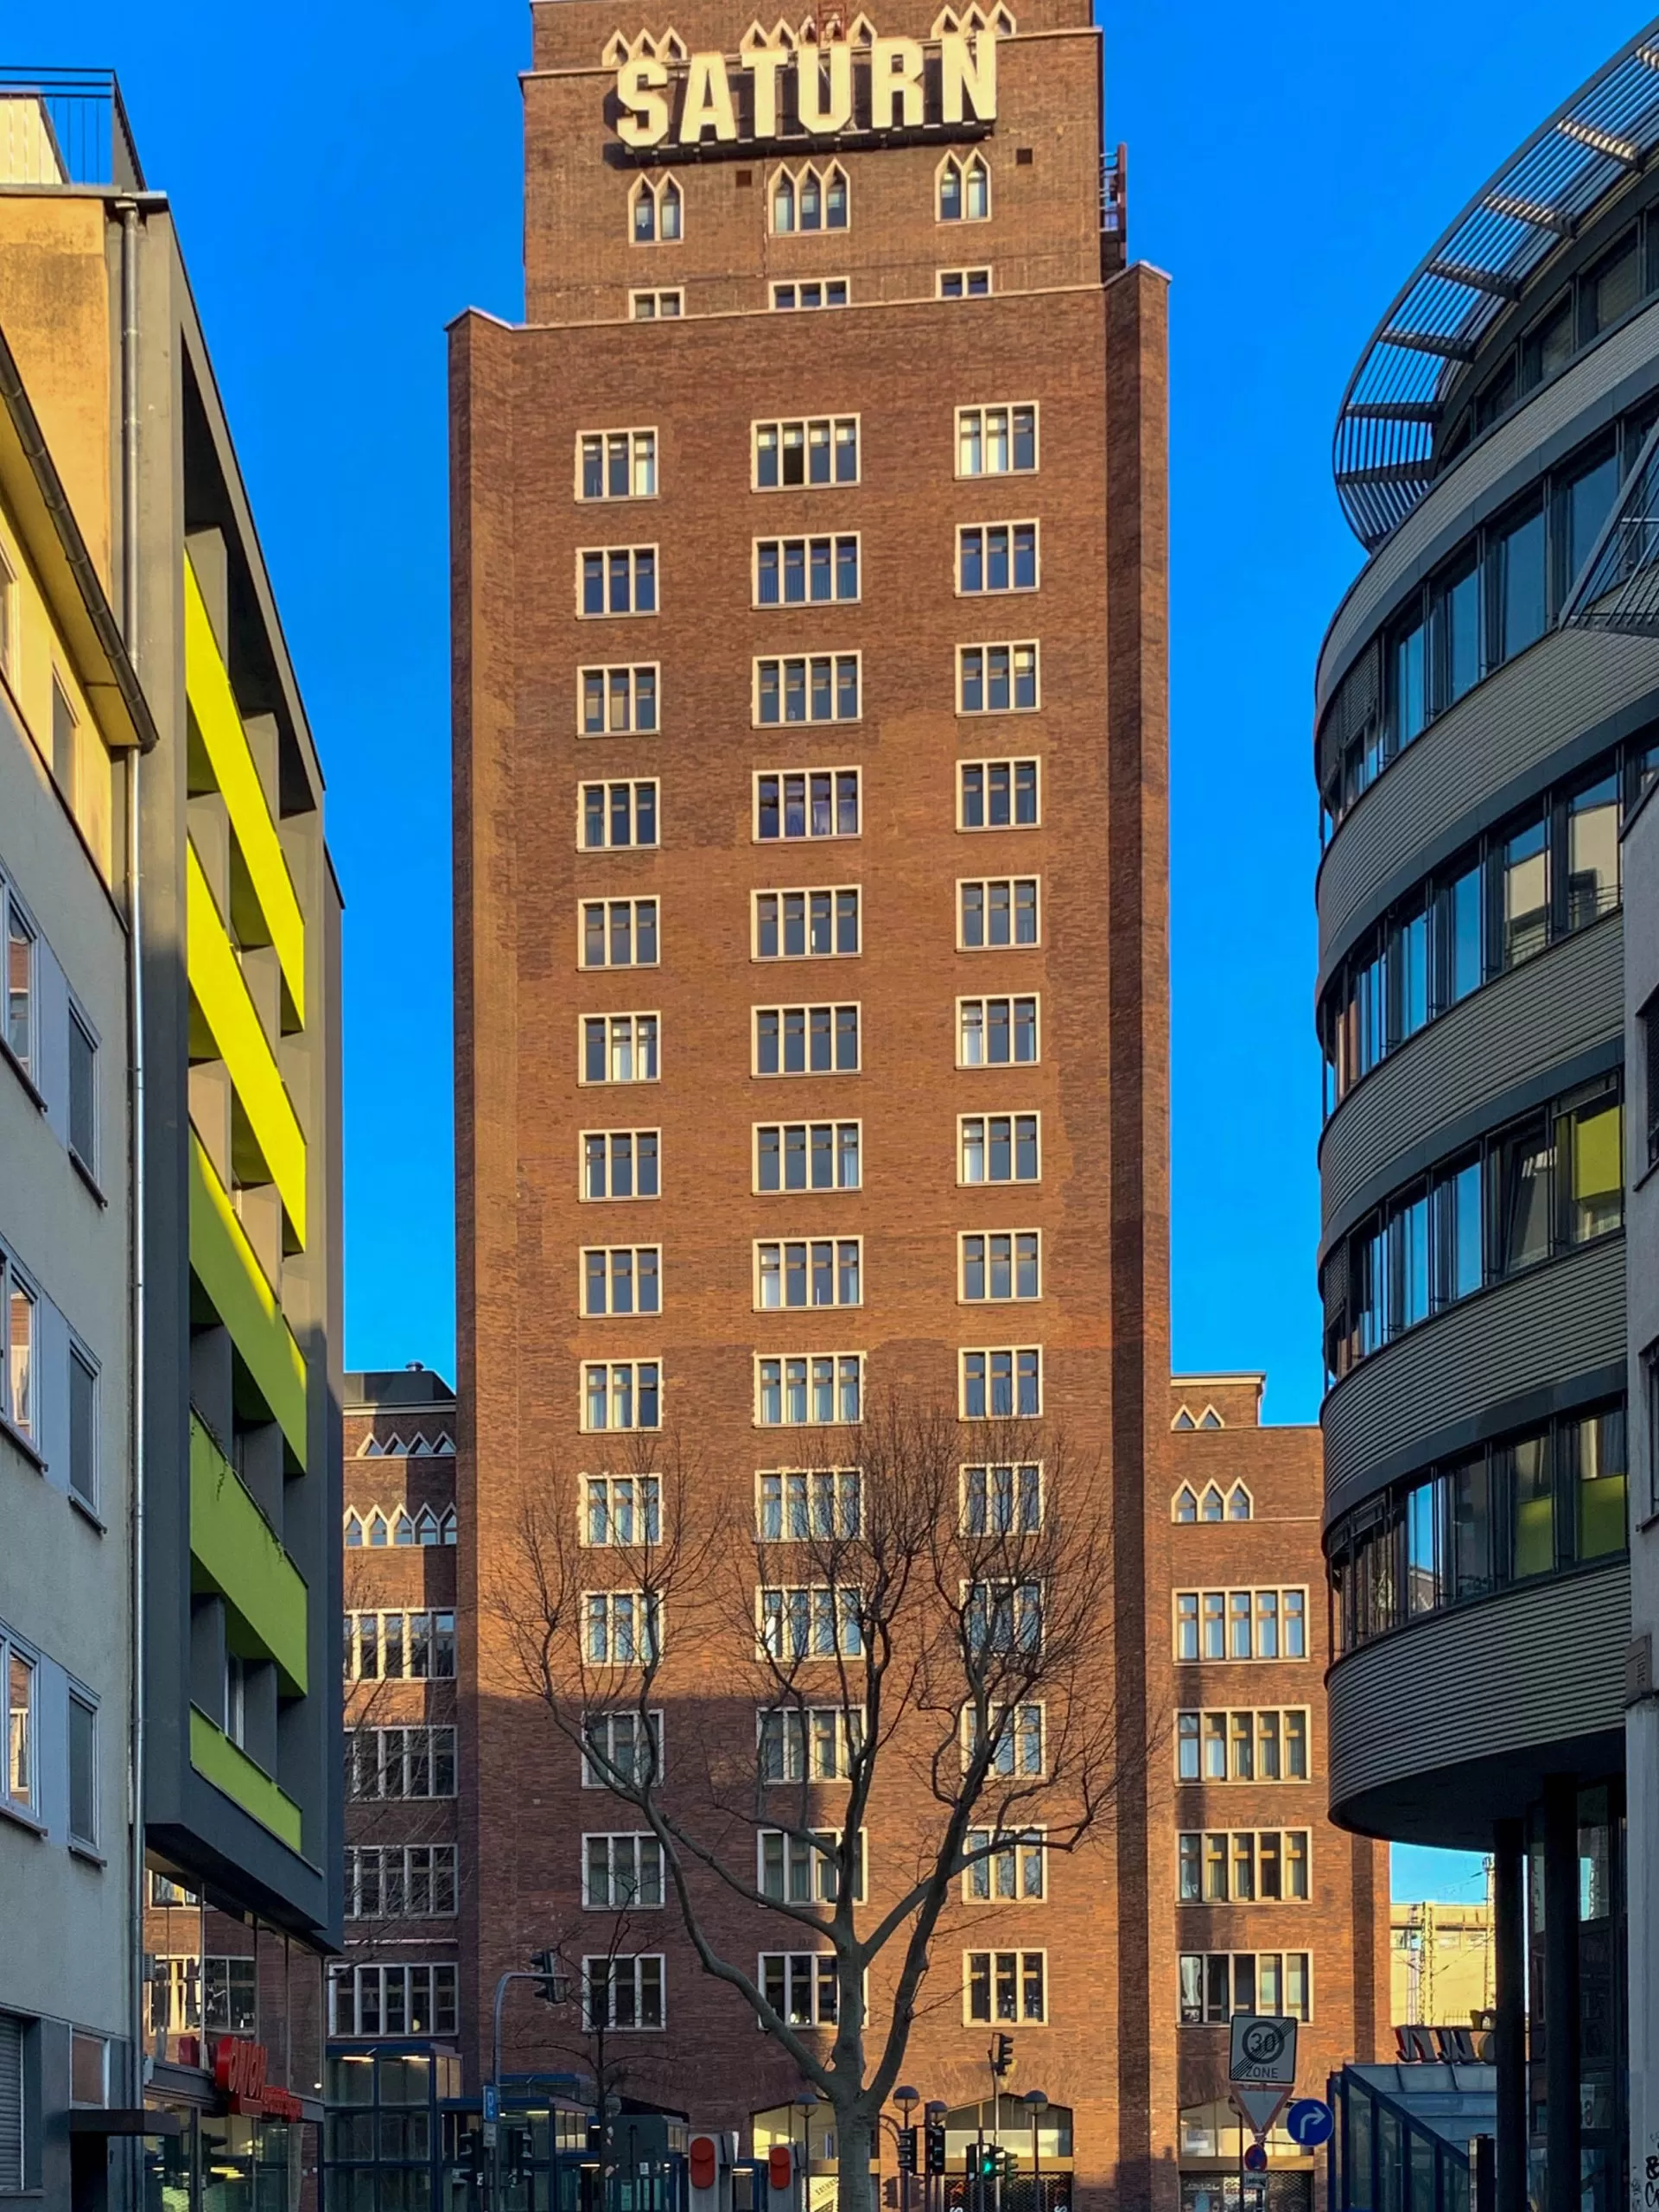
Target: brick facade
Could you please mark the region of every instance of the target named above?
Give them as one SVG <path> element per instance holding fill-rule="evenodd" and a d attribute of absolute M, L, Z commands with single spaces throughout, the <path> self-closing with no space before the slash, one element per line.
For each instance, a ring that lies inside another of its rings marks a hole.
<path fill-rule="evenodd" d="M 1077 2182 L 1139 2205 L 1176 2203 L 1177 2108 L 1205 2063 L 1178 2027 L 1170 1575 L 1214 1533 L 1172 1527 L 1173 1462 L 1214 1446 L 1169 1431 L 1166 963 L 1166 283 L 1101 229 L 1100 40 L 1075 0 L 1039 0 L 1000 42 L 988 221 L 937 220 L 938 143 L 842 149 L 849 226 L 781 238 L 768 228 L 776 156 L 630 166 L 609 126 L 609 41 L 639 31 L 593 0 L 535 7 L 535 67 L 525 81 L 527 325 L 467 315 L 452 332 L 460 1332 L 460 1706 L 464 1855 L 462 2033 L 484 2065 L 495 1979 L 548 1942 L 582 1946 L 581 1833 L 639 1824 L 581 1786 L 577 1754 L 524 1688 L 499 1604 L 534 1515 L 576 1516 L 579 1478 L 620 1462 L 580 1426 L 582 1362 L 660 1361 L 665 1434 L 699 1464 L 690 1510 L 751 1515 L 756 1471 L 800 1458 L 754 1421 L 756 1355 L 861 1351 L 869 1388 L 956 1409 L 962 1347 L 1040 1344 L 1045 1414 L 1101 1472 L 1115 1532 L 1111 1589 L 1101 1598 L 1101 1666 L 1120 1714 L 1128 1776 L 1088 1848 L 1052 1863 L 1041 1903 L 955 1912 L 940 1935 L 905 2075 L 956 2107 L 984 2094 L 986 2028 L 963 2024 L 962 1953 L 974 1942 L 1046 1949 L 1047 2022 L 1016 2029 L 1015 2093 L 1035 2082 L 1073 2112 Z M 670 2034 L 642 2037 L 629 2088 L 734 2128 L 799 2094 L 796 2073 L 733 1992 L 704 1980 L 670 1911 L 648 1946 L 666 1958 Z M 661 1678 L 668 1740 L 753 1741 L 760 1670 L 672 1637 Z M 755 1239 L 861 1236 L 861 1303 L 848 1312 L 756 1312 Z M 856 958 L 752 959 L 753 891 L 855 884 L 863 906 Z M 861 1123 L 860 1188 L 766 1196 L 753 1190 L 753 1128 L 772 1119 Z M 860 1070 L 778 1081 L 751 1074 L 754 1007 L 857 1002 Z M 859 835 L 767 844 L 755 838 L 755 775 L 827 766 L 861 772 Z M 755 726 L 756 657 L 861 654 L 859 717 L 820 727 Z M 854 532 L 861 537 L 857 603 L 755 607 L 755 540 Z M 753 423 L 857 416 L 858 483 L 752 491 Z M 1040 1230 L 1043 1295 L 1033 1305 L 966 1305 L 957 1295 L 959 1232 Z M 956 590 L 957 525 L 1031 519 L 1040 525 L 1040 589 L 977 597 Z M 1007 1187 L 958 1185 L 959 1115 L 1041 1113 L 1041 1180 Z M 634 1242 L 661 1247 L 664 1304 L 655 1318 L 582 1319 L 582 1248 Z M 957 646 L 1021 639 L 1040 645 L 1040 707 L 1033 712 L 957 713 Z M 1040 877 L 1039 944 L 957 950 L 959 878 Z M 1035 1065 L 957 1067 L 957 999 L 1038 994 L 1040 1051 Z M 582 1130 L 658 1129 L 663 1195 L 650 1203 L 582 1199 Z M 580 967 L 579 902 L 643 896 L 658 902 L 660 964 L 595 973 Z M 957 830 L 958 761 L 1039 759 L 1040 827 Z M 658 779 L 661 842 L 651 850 L 582 850 L 579 785 L 618 778 Z M 591 1087 L 579 1079 L 582 1018 L 632 1010 L 659 1018 L 660 1079 Z M 958 477 L 957 409 L 1009 404 L 1039 410 L 1035 472 Z M 650 734 L 582 734 L 580 670 L 638 664 L 658 670 L 658 728 Z M 653 547 L 658 612 L 582 620 L 582 549 Z M 576 496 L 584 433 L 652 429 L 653 496 L 591 502 Z M 1359 1864 L 1322 1836 L 1310 1946 L 1330 1947 L 1333 2050 Z M 1318 1560 L 1316 1440 L 1279 1472 L 1266 1431 L 1230 1437 L 1286 1513 L 1297 1483 L 1309 1560 Z M 677 184 L 683 236 L 633 245 L 630 195 L 641 175 Z M 554 2025 L 528 2002 L 508 2006 L 508 2067 L 570 2063 Z M 915 1824 L 896 1794 L 869 1831 L 871 1901 L 879 1904 Z M 673 23 L 687 48 L 734 51 L 748 20 L 696 0 Z M 770 282 L 845 277 L 846 308 L 769 312 Z M 725 1903 L 713 1919 L 739 1953 L 781 1946 L 776 1922 Z M 938 270 L 990 266 L 990 297 L 936 299 Z M 678 320 L 629 321 L 632 290 L 679 289 Z M 933 18 L 909 0 L 875 29 L 926 39 Z"/>

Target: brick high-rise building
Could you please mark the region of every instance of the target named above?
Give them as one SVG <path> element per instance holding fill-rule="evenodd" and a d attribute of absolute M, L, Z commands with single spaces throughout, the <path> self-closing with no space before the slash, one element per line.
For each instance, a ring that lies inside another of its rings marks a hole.
<path fill-rule="evenodd" d="M 575 1537 L 591 1482 L 647 1468 L 652 1429 L 695 1453 L 688 1519 L 753 1521 L 766 1473 L 860 1454 L 859 1418 L 884 1391 L 949 1409 L 1035 1411 L 1102 1471 L 1115 1541 L 1101 1630 L 1125 1746 L 1150 1744 L 1086 1852 L 1050 1858 L 1040 1895 L 947 1919 L 904 2072 L 950 2107 L 953 2170 L 980 2120 L 988 2022 L 1015 2034 L 1009 2100 L 1044 2088 L 1043 2167 L 1137 2203 L 1174 2204 L 1183 2079 L 1173 1697 L 1166 1154 L 1165 280 L 1124 260 L 1121 166 L 1102 162 L 1101 41 L 1078 0 L 934 12 L 914 1 L 767 29 L 708 0 L 647 28 L 592 0 L 543 0 L 525 82 L 527 323 L 466 316 L 453 334 L 460 1239 L 459 1638 L 464 2041 L 486 2072 L 496 1980 L 543 1945 L 603 1952 L 585 1839 L 640 1824 L 583 1781 L 582 1757 L 526 1688 L 499 1606 L 535 1516 Z M 806 2135 L 815 2176 L 835 2171 L 826 2117 L 736 1993 L 704 1978 L 669 1905 L 629 1945 L 637 2087 L 753 2142 Z M 766 1671 L 680 1636 L 670 1606 L 660 1679 L 671 1788 L 683 1715 L 753 1760 Z M 870 1906 L 890 1896 L 915 1833 L 900 1805 L 868 1832 Z M 555 2026 L 519 2001 L 506 2006 L 508 2069 L 560 2063 Z M 760 1977 L 779 1923 L 731 1908 L 721 1933 Z M 628 1589 L 626 1561 L 594 1548 L 583 1605 Z M 1328 1915 L 1345 1930 L 1352 1890 L 1332 1879 Z"/>

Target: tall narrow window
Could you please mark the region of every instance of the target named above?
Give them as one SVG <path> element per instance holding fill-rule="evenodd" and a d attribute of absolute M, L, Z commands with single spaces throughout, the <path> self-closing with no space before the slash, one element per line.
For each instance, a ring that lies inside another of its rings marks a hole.
<path fill-rule="evenodd" d="M 54 777 L 63 794 L 73 806 L 75 800 L 78 739 L 78 718 L 61 683 L 54 675 L 52 693 L 52 753 Z"/>
<path fill-rule="evenodd" d="M 68 1024 L 69 1141 L 73 1154 L 89 1176 L 96 1177 L 98 1164 L 97 1142 L 97 1046 L 87 1026 L 77 1010 L 71 1007 Z"/>
<path fill-rule="evenodd" d="M 96 1708 L 91 1700 L 72 1689 L 68 1700 L 69 1834 L 72 1840 L 94 1849 L 98 1841 L 98 1819 Z"/>
<path fill-rule="evenodd" d="M 90 1508 L 95 1508 L 97 1500 L 99 1437 L 97 1370 L 78 1345 L 70 1344 L 68 1374 L 69 1485 L 72 1495 Z"/>
<path fill-rule="evenodd" d="M 27 1074 L 33 1075 L 35 1057 L 35 938 L 15 897 L 0 886 L 0 909 L 3 909 L 6 957 L 5 1039 L 12 1056 Z"/>

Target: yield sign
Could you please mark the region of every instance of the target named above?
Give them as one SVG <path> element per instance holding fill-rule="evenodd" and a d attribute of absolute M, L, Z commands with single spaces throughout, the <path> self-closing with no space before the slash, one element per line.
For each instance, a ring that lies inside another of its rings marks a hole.
<path fill-rule="evenodd" d="M 1231 2091 L 1232 2101 L 1249 2122 L 1258 2139 L 1266 2135 L 1288 2098 L 1288 2091 L 1274 2087 L 1249 2087 L 1235 2085 Z"/>

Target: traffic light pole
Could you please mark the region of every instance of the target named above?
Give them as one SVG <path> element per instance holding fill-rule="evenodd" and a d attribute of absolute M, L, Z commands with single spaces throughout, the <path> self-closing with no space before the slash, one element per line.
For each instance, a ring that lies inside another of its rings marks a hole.
<path fill-rule="evenodd" d="M 503 2009 L 507 1988 L 514 1981 L 534 1981 L 542 1985 L 549 2002 L 560 2002 L 555 1970 L 550 1964 L 541 1970 L 518 1969 L 506 1971 L 499 1977 L 493 1998 L 491 2074 L 489 2085 L 497 2109 L 497 2119 L 486 2124 L 490 2212 L 500 2212 L 505 2194 L 501 2165 L 499 2108 Z M 551 1960 L 552 1954 L 537 1955 Z"/>

